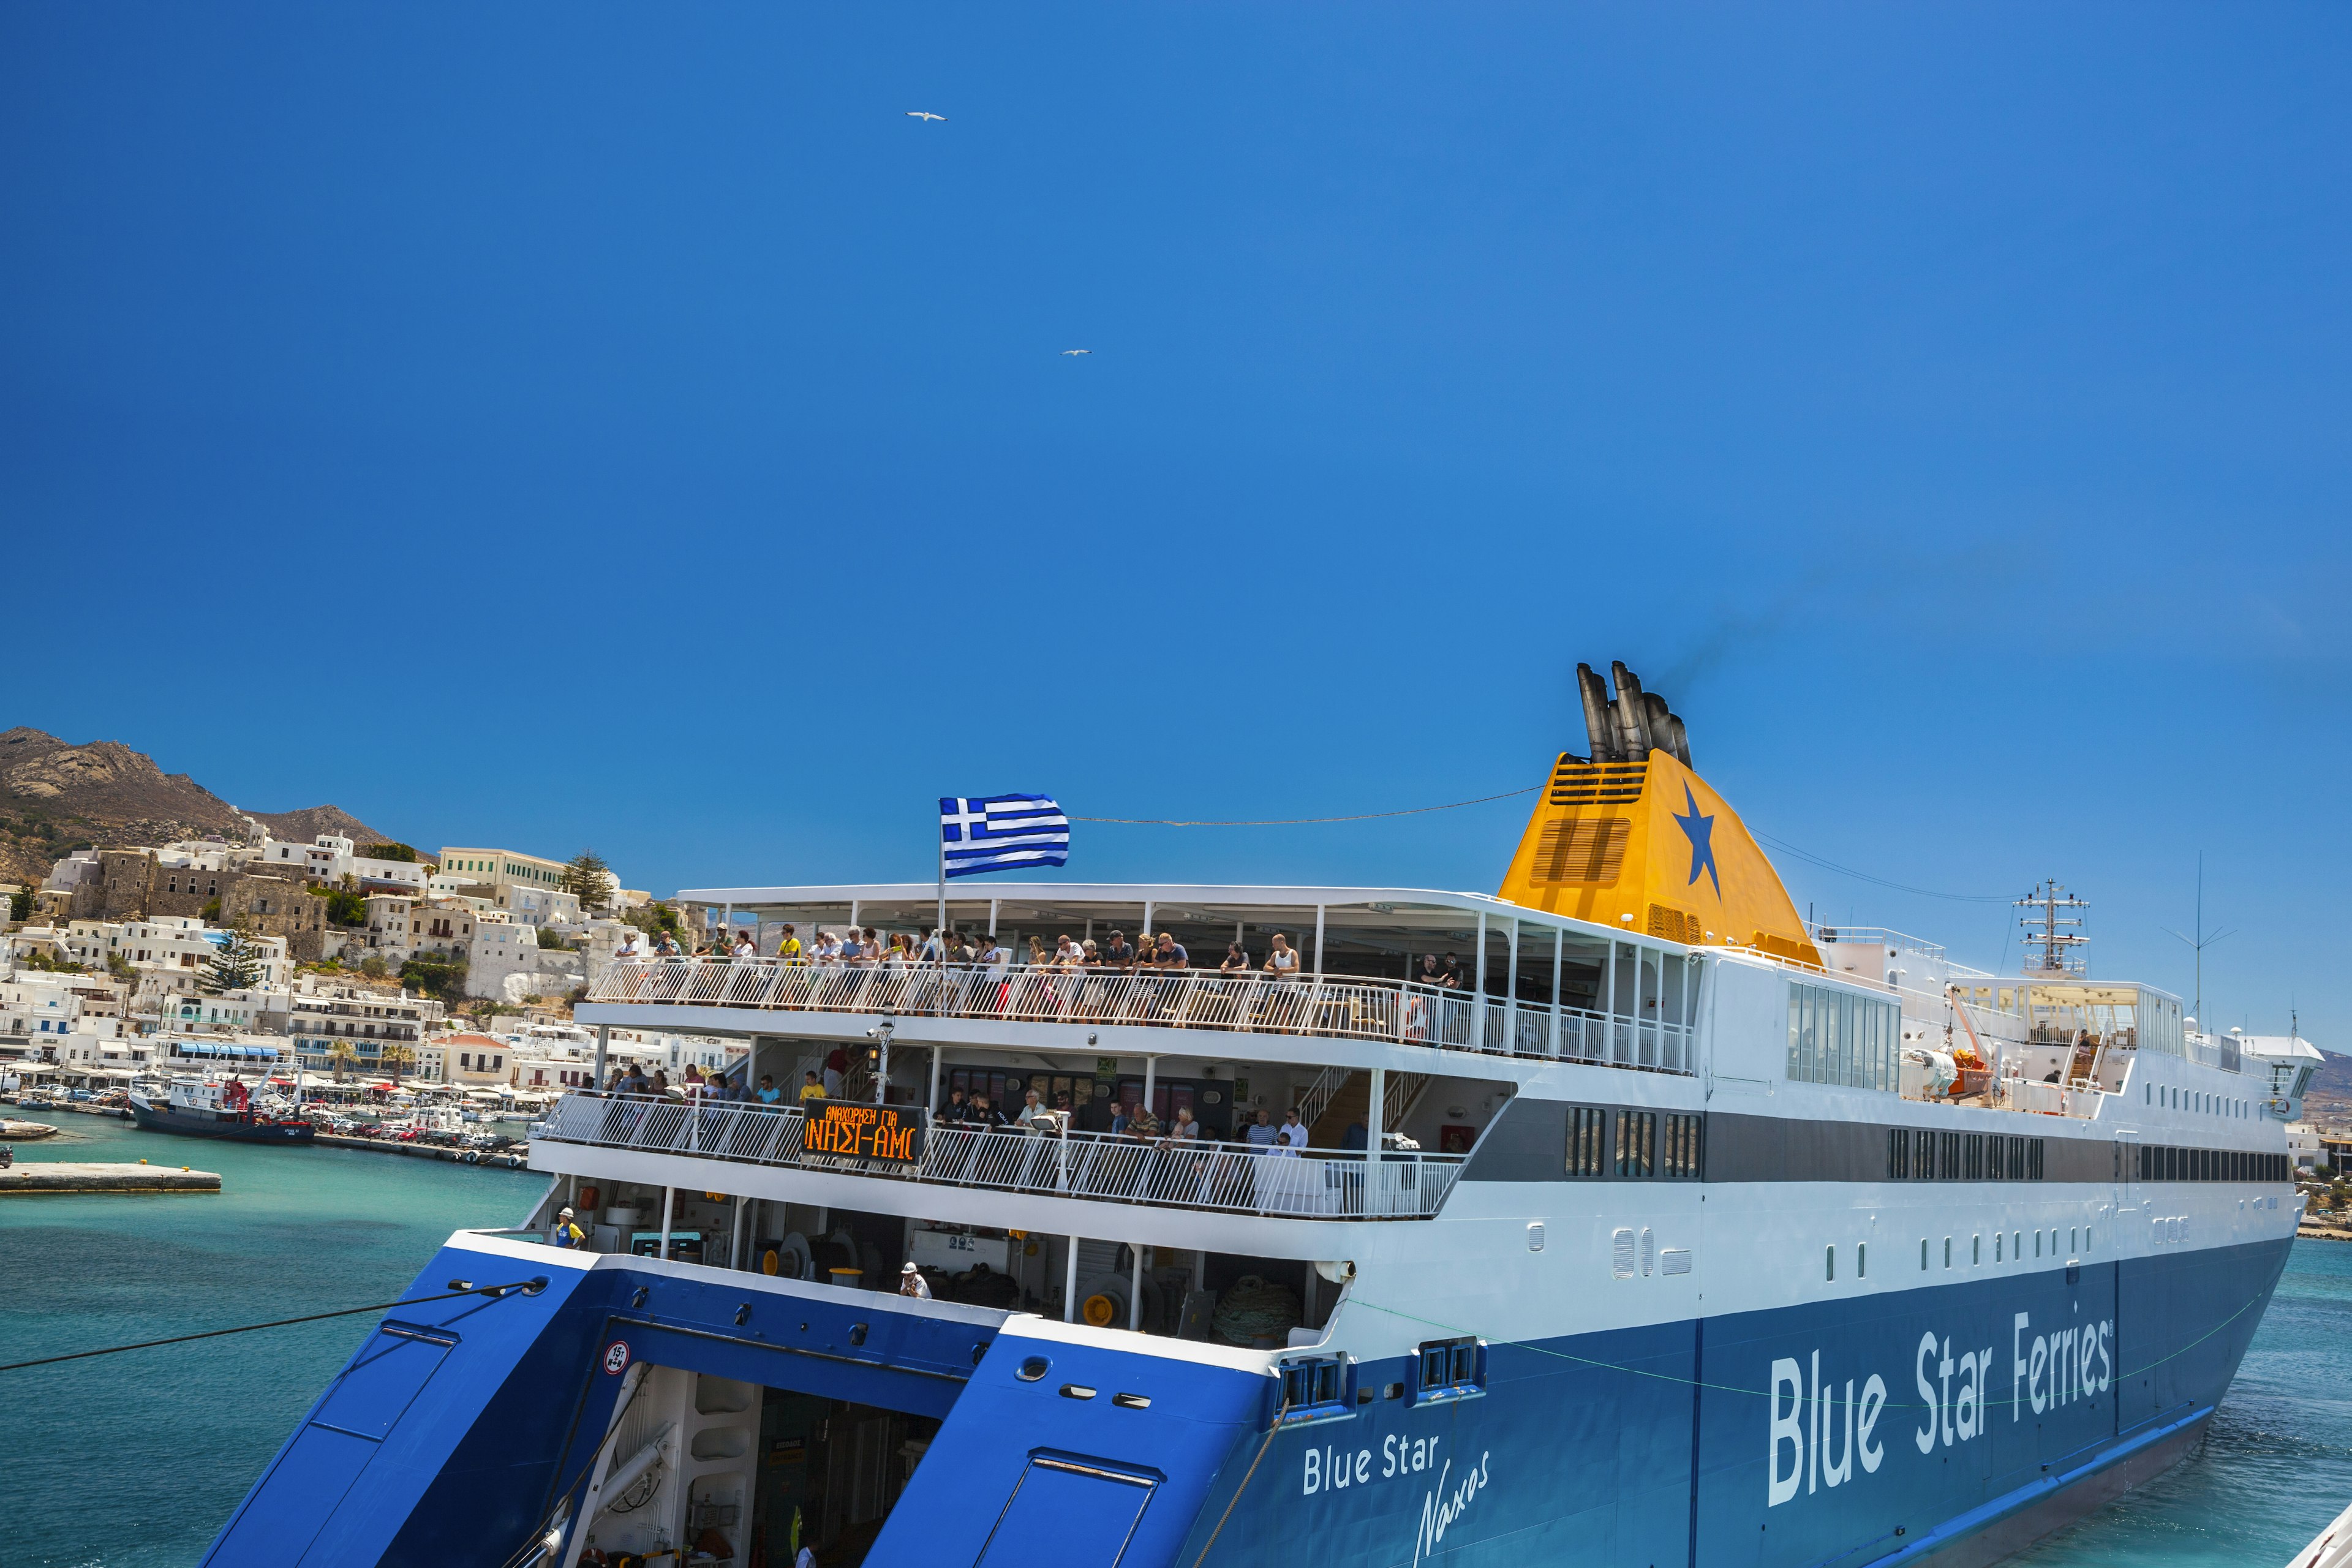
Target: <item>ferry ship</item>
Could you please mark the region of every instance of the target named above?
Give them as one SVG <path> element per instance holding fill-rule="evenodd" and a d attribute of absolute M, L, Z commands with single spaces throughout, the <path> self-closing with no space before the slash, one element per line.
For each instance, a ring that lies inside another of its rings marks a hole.
<path fill-rule="evenodd" d="M 576 1013 L 601 1040 L 632 1027 L 723 1037 L 776 1104 L 565 1093 L 530 1143 L 549 1189 L 515 1231 L 456 1234 L 318 1400 L 213 1543 L 208 1563 L 660 1564 L 1064 1565 L 1205 1568 L 1990 1563 L 2178 1459 L 2205 1429 L 2266 1307 L 2299 1218 L 2284 1135 L 2318 1053 L 2206 1037 L 2163 990 L 2086 975 L 2052 891 L 2033 968 L 1995 976 L 1885 930 L 1809 926 L 1734 809 L 1694 771 L 1684 723 L 1620 665 L 1612 683 L 1580 666 L 1589 746 L 1556 760 L 1496 894 L 1389 888 L 960 884 L 946 920 L 1008 948 L 1171 931 L 1192 957 L 1179 969 L 978 963 L 824 964 L 761 958 L 616 962 Z M 701 889 L 684 900 L 760 929 L 928 931 L 942 895 L 927 884 Z M 1016 1128 L 958 1115 L 981 1094 L 1027 1112 Z M 583 1244 L 550 1246 L 561 1209 L 576 1210 Z M 1259 1114 L 1306 1131 L 1269 1146 Z M 1263 967 L 1278 931 L 1298 969 Z"/>

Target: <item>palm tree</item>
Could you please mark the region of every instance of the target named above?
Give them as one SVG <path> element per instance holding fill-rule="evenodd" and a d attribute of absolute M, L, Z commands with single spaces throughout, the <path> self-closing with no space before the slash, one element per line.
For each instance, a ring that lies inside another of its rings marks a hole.
<path fill-rule="evenodd" d="M 328 1042 L 326 1053 L 333 1068 L 335 1080 L 339 1085 L 346 1080 L 346 1069 L 356 1058 L 357 1053 L 353 1045 L 347 1039 L 338 1038 Z"/>
<path fill-rule="evenodd" d="M 399 1085 L 404 1066 L 413 1065 L 416 1058 L 416 1052 L 405 1044 L 389 1043 L 383 1046 L 378 1054 L 378 1062 L 389 1071 L 395 1088 Z"/>

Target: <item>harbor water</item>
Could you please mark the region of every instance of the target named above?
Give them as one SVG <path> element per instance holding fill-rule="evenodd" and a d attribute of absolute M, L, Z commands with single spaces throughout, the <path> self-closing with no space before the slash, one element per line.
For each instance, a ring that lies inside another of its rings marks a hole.
<path fill-rule="evenodd" d="M 543 1188 L 535 1175 L 326 1148 L 249 1147 L 147 1133 L 95 1116 L 18 1114 L 59 1125 L 60 1137 L 18 1147 L 19 1160 L 149 1160 L 217 1171 L 225 1180 L 220 1194 L 13 1198 L 0 1204 L 0 1363 L 394 1299 L 452 1229 L 514 1224 Z M 0 1374 L 0 1452 L 8 1458 L 10 1517 L 0 1530 L 0 1568 L 179 1568 L 194 1563 L 305 1409 L 373 1323 L 367 1315 Z M 2027 1568 L 2263 1568 L 2282 1563 L 2352 1500 L 2352 1244 L 2302 1240 L 2208 1440 L 2184 1463 L 2014 1560 Z"/>
<path fill-rule="evenodd" d="M 218 1172 L 219 1194 L 26 1196 L 0 1200 L 0 1363 L 397 1299 L 453 1229 L 516 1224 L 533 1205 L 545 1180 L 531 1173 L 328 1148 L 277 1148 L 142 1132 L 122 1121 L 11 1110 L 10 1116 L 58 1125 L 58 1137 L 15 1145 L 19 1161 L 149 1161 Z M 9 1474 L 7 1519 L 0 1524 L 0 1568 L 175 1568 L 194 1563 L 264 1466 L 375 1321 L 361 1316 L 0 1374 L 0 1452 Z"/>

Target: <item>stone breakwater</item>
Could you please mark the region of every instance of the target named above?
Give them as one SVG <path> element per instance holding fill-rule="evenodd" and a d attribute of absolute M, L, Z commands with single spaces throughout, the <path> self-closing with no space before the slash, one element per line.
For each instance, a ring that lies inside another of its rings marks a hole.
<path fill-rule="evenodd" d="M 218 1193 L 222 1178 L 216 1173 L 179 1167 L 142 1163 L 56 1162 L 16 1165 L 0 1172 L 0 1196 L 74 1194 Z"/>

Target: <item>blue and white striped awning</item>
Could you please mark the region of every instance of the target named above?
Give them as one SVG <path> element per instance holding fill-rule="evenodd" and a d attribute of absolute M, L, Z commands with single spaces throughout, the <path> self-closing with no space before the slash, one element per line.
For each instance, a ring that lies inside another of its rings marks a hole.
<path fill-rule="evenodd" d="M 184 1058 L 277 1060 L 280 1053 L 276 1047 L 247 1045 L 190 1042 L 176 1042 L 173 1047 L 173 1054 Z"/>

